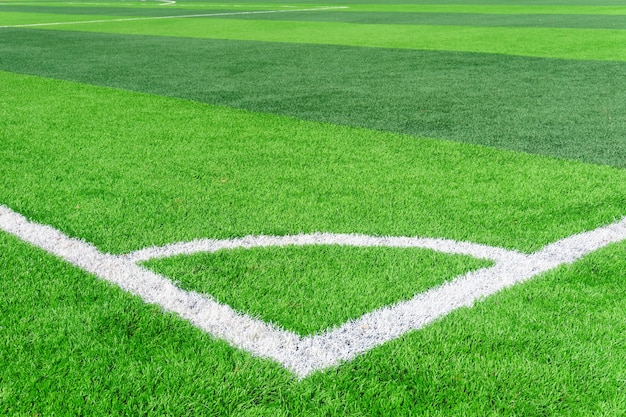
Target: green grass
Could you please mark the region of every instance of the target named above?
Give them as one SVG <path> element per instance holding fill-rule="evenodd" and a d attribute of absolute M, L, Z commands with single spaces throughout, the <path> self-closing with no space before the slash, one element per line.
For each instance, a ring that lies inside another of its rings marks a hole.
<path fill-rule="evenodd" d="M 414 13 L 365 11 L 365 12 L 353 11 L 349 10 L 334 10 L 314 12 L 260 14 L 224 16 L 229 19 L 256 20 L 298 21 L 327 22 L 338 22 L 356 24 L 415 25 L 445 26 L 468 27 L 500 27 L 553 28 L 604 29 L 626 29 L 626 15 L 621 14 L 611 15 L 539 14 L 517 14 L 451 13 Z"/>
<path fill-rule="evenodd" d="M 276 391 L 293 382 L 293 377 L 279 366 L 268 361 L 256 359 L 192 327 L 187 323 L 139 300 L 17 240 L 0 232 L 0 286 L 3 295 L 0 299 L 0 363 L 0 413 L 6 415 L 41 415 L 64 414 L 102 415 L 106 414 L 129 415 L 167 414 L 184 415 L 224 415 L 253 406 L 257 401 L 274 401 Z"/>
<path fill-rule="evenodd" d="M 144 3 L 141 7 L 137 7 L 137 3 L 119 3 L 117 7 L 108 6 L 104 7 L 95 6 L 88 3 L 81 4 L 77 3 L 71 5 L 65 4 L 54 6 L 47 3 L 43 3 L 35 5 L 30 4 L 26 5 L 17 3 L 19 4 L 13 5 L 9 4 L 0 6 L 0 10 L 4 12 L 3 17 L 10 15 L 15 17 L 19 14 L 25 18 L 29 15 L 40 16 L 47 16 L 48 19 L 55 15 L 63 15 L 65 20 L 70 20 L 81 15 L 86 15 L 92 18 L 103 19 L 108 19 L 138 17 L 165 16 L 233 12 L 239 12 L 243 10 L 259 10 L 259 6 L 251 5 L 244 7 L 239 6 L 235 7 L 224 5 L 212 5 L 208 8 L 198 9 L 187 7 L 161 7 L 156 3 Z M 261 8 L 271 10 L 271 6 Z M 279 9 L 282 7 L 275 5 Z"/>
<path fill-rule="evenodd" d="M 59 14 L 43 13 L 21 12 L 4 12 L 0 9 L 1 14 L 0 26 L 24 25 L 41 24 L 56 22 L 60 22 L 59 17 L 64 21 L 68 21 L 72 22 L 98 20 L 104 18 L 100 15 L 91 15 L 82 13 L 74 15 L 72 14 L 65 14 L 61 15 Z M 116 17 L 109 17 L 112 19 Z M 4 30 L 2 27 L 0 30 Z"/>
<path fill-rule="evenodd" d="M 429 327 L 377 349 L 336 371 L 312 378 L 312 384 L 332 376 L 336 389 L 317 403 L 323 410 L 338 410 L 358 404 L 368 404 L 355 409 L 363 415 L 507 415 L 530 416 L 553 415 L 620 415 L 626 411 L 626 394 L 623 363 L 626 353 L 622 287 L 626 278 L 626 245 L 622 243 L 603 250 L 570 267 L 565 267 L 536 280 L 492 297 L 471 309 L 463 309 Z M 361 396 L 361 401 L 350 400 Z"/>
<path fill-rule="evenodd" d="M 620 415 L 626 411 L 623 364 L 626 359 L 626 304 L 623 295 L 626 265 L 626 244 L 615 245 L 592 255 L 582 261 L 485 300 L 473 308 L 460 310 L 428 327 L 373 350 L 354 361 L 298 382 L 286 371 L 266 360 L 255 358 L 210 337 L 182 321 L 140 301 L 6 235 L 0 234 L 0 287 L 2 291 L 0 325 L 0 411 L 9 415 L 32 414 L 205 415 L 416 415 Z"/>
<path fill-rule="evenodd" d="M 4 149 L 0 171 L 3 180 L 0 201 L 26 215 L 95 244 L 102 250 L 120 253 L 147 246 L 207 237 L 220 238 L 260 234 L 281 235 L 315 231 L 385 235 L 445 237 L 531 251 L 560 238 L 610 222 L 626 214 L 626 171 L 622 170 L 455 143 L 305 121 L 87 85 L 2 73 L 0 124 Z"/>
<path fill-rule="evenodd" d="M 66 5 L 62 7 L 35 5 L 0 5 L 5 15 L 9 12 L 13 13 L 11 21 L 22 19 L 26 22 L 33 22 L 32 17 L 38 16 L 45 21 L 53 22 L 54 14 L 63 15 L 63 21 L 72 21 L 79 15 L 89 15 L 93 20 L 95 15 L 101 15 L 99 19 L 111 19 L 118 17 L 182 16 L 200 14 L 217 14 L 232 13 L 231 19 L 256 20 L 300 21 L 401 25 L 433 25 L 511 27 L 542 27 L 565 28 L 610 29 L 626 29 L 626 8 L 608 8 L 605 15 L 602 10 L 579 8 L 572 10 L 565 8 L 520 8 L 521 14 L 513 14 L 511 9 L 504 9 L 507 13 L 498 13 L 503 9 L 486 7 L 471 11 L 473 7 L 461 8 L 432 6 L 427 7 L 400 5 L 388 5 L 384 7 L 373 7 L 353 5 L 343 9 L 281 13 L 253 14 L 244 15 L 240 13 L 248 9 L 252 11 L 265 10 L 290 10 L 277 5 L 234 7 L 223 4 L 203 9 L 197 9 L 186 7 L 96 7 L 83 4 L 70 7 Z M 588 15 L 582 13 L 586 10 L 594 12 Z"/>
<path fill-rule="evenodd" d="M 425 249 L 371 248 L 331 246 L 316 246 L 242 249 L 154 260 L 144 263 L 148 268 L 170 277 L 181 288 L 210 295 L 237 310 L 303 335 L 323 332 L 378 308 L 412 298 L 416 294 L 438 285 L 468 271 L 490 266 L 491 262 L 458 255 L 448 255 Z"/>
<path fill-rule="evenodd" d="M 390 4 L 350 4 L 347 11 L 370 12 L 424 13 L 448 13 L 489 14 L 518 15 L 528 14 L 535 15 L 545 15 L 550 14 L 563 15 L 567 14 L 600 15 L 606 16 L 613 15 L 626 15 L 626 7 L 620 2 L 616 6 L 588 5 L 576 5 L 571 2 L 557 6 L 552 0 L 549 4 L 543 4 L 525 5 L 521 2 L 514 2 L 518 4 L 487 4 L 475 1 L 470 4 L 464 4 L 460 1 L 451 2 L 447 4 L 440 2 L 436 4 L 432 0 L 429 4 L 418 2 L 406 3 L 394 2 Z"/>
<path fill-rule="evenodd" d="M 0 203 L 114 254 L 188 239 L 326 232 L 439 237 L 473 241 L 530 252 L 559 239 L 626 216 L 626 107 L 624 29 L 596 29 L 622 22 L 626 4 L 619 0 L 462 0 L 396 0 L 346 0 L 351 9 L 275 18 L 182 19 L 79 25 L 32 29 L 0 28 Z M 4 233 L 0 237 L 0 415 L 431 416 L 626 415 L 626 297 L 626 242 L 619 243 L 485 299 L 339 365 L 300 379 L 275 362 L 248 354 L 131 295 Z M 151 262 L 181 285 L 225 297 L 230 305 L 303 334 L 321 330 L 444 281 L 460 271 L 478 267 L 478 261 L 417 250 L 328 247 L 234 250 Z M 0 25 L 231 10 L 239 3 L 178 2 L 176 7 L 126 2 L 85 2 L 71 6 L 58 1 L 8 2 L 0 6 Z M 249 0 L 239 10 L 308 6 L 305 2 Z M 535 28 L 540 17 L 548 27 Z"/>
<path fill-rule="evenodd" d="M 355 126 L 425 137 L 442 138 L 626 168 L 626 88 L 622 88 L 626 64 L 614 62 L 571 61 L 437 51 L 408 51 L 387 49 L 170 38 L 28 30 L 6 30 L 0 38 L 0 69 L 177 97 L 261 112 L 282 114 L 303 119 Z M 41 61 L 34 65 L 31 56 L 39 56 Z"/>
<path fill-rule="evenodd" d="M 626 41 L 626 31 L 616 29 L 607 29 L 600 31 L 594 29 L 489 27 L 417 25 L 354 24 L 337 22 L 284 21 L 214 18 L 210 19 L 211 24 L 207 26 L 205 18 L 191 18 L 182 25 L 175 19 L 96 23 L 84 25 L 49 26 L 51 30 L 69 30 L 124 34 L 261 41 L 306 44 L 319 44 L 385 48 L 460 51 L 567 59 L 626 61 L 626 53 L 623 46 Z"/>

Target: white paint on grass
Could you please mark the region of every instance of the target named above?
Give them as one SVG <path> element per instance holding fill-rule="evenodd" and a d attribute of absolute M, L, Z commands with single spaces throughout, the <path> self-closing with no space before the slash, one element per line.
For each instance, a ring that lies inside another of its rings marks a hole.
<path fill-rule="evenodd" d="M 0 229 L 18 237 L 140 297 L 147 302 L 157 304 L 189 321 L 199 328 L 255 355 L 276 360 L 301 378 L 311 373 L 352 359 L 357 355 L 400 336 L 409 331 L 419 329 L 458 308 L 471 306 L 475 301 L 562 265 L 573 262 L 585 255 L 612 243 L 626 240 L 626 218 L 610 225 L 562 239 L 532 254 L 526 254 L 477 244 L 440 239 L 389 237 L 320 233 L 292 236 L 261 236 L 222 240 L 209 239 L 145 249 L 126 255 L 103 254 L 91 244 L 68 237 L 52 227 L 31 222 L 5 206 L 0 205 Z M 373 311 L 322 334 L 303 337 L 240 313 L 208 296 L 181 290 L 165 277 L 138 266 L 137 262 L 151 258 L 224 249 L 313 244 L 338 244 L 354 246 L 382 246 L 427 248 L 449 253 L 465 254 L 494 260 L 494 266 L 470 272 L 400 303 Z"/>
<path fill-rule="evenodd" d="M 0 26 L 0 29 L 5 28 L 15 28 L 38 27 L 83 24 L 138 21 L 173 19 L 216 17 L 246 15 L 251 15 L 300 12 L 308 12 L 343 9 L 348 8 L 345 6 L 324 6 L 322 7 L 294 9 L 264 10 L 233 12 L 208 13 L 200 14 L 176 15 L 143 17 L 136 17 L 109 19 L 104 19 L 77 21 L 38 23 L 10 25 Z"/>
<path fill-rule="evenodd" d="M 188 255 L 201 252 L 214 252 L 225 249 L 282 246 L 328 245 L 333 244 L 337 245 L 366 247 L 381 246 L 403 248 L 423 248 L 451 254 L 462 254 L 485 259 L 500 260 L 519 253 L 517 252 L 489 246 L 467 242 L 459 242 L 447 239 L 396 237 L 378 237 L 354 234 L 313 233 L 288 236 L 249 236 L 238 238 L 221 240 L 211 239 L 202 239 L 156 247 L 145 248 L 125 255 L 128 259 L 138 262 L 156 258 L 170 257 L 183 254 Z"/>

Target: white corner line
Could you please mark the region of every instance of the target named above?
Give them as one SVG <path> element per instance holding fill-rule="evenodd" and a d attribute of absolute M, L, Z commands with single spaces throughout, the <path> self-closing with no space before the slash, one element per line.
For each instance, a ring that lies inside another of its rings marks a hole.
<path fill-rule="evenodd" d="M 210 334 L 255 355 L 276 360 L 301 379 L 313 372 L 339 364 L 410 331 L 419 329 L 454 310 L 464 306 L 471 306 L 476 301 L 517 283 L 523 282 L 565 263 L 571 263 L 585 255 L 612 243 L 626 240 L 626 217 L 615 223 L 557 241 L 532 254 L 525 254 L 486 246 L 440 239 L 400 238 L 380 238 L 358 235 L 337 235 L 320 233 L 287 237 L 265 236 L 226 240 L 223 249 L 231 247 L 244 247 L 243 242 L 253 243 L 261 246 L 262 241 L 278 244 L 328 244 L 325 239 L 333 236 L 347 244 L 358 244 L 363 241 L 371 246 L 396 246 L 411 244 L 430 245 L 432 249 L 472 254 L 480 258 L 495 259 L 495 266 L 470 272 L 400 303 L 373 311 L 322 334 L 303 337 L 240 313 L 208 296 L 182 290 L 165 277 L 138 266 L 136 261 L 149 259 L 145 253 L 141 256 L 103 254 L 92 244 L 67 236 L 52 227 L 32 222 L 4 205 L 0 205 L 0 229 L 59 257 L 72 264 L 141 298 L 146 302 L 160 305 L 164 310 L 175 313 Z M 212 250 L 219 245 L 217 240 L 205 240 L 213 243 Z"/>
<path fill-rule="evenodd" d="M 258 247 L 321 245 L 334 245 L 368 247 L 422 248 L 450 254 L 469 255 L 477 258 L 495 260 L 507 259 L 511 255 L 520 254 L 516 251 L 468 242 L 458 242 L 450 239 L 434 238 L 369 236 L 358 234 L 346 234 L 324 233 L 317 233 L 280 236 L 248 236 L 230 239 L 199 239 L 187 242 L 182 242 L 160 246 L 149 247 L 123 255 L 127 259 L 137 262 L 145 261 L 150 259 L 170 257 L 180 255 L 189 255 L 202 252 L 213 252 L 240 248 L 247 249 Z"/>
<path fill-rule="evenodd" d="M 267 14 L 280 13 L 307 12 L 346 9 L 348 6 L 328 6 L 326 7 L 294 9 L 266 10 L 234 12 L 209 13 L 203 14 L 174 15 L 143 17 L 135 17 L 111 19 L 105 19 L 78 21 L 74 21 L 56 22 L 7 25 L 0 26 L 0 29 L 7 28 L 17 28 L 40 27 L 65 25 L 86 24 L 106 23 L 115 22 L 142 21 L 152 20 L 175 19 L 230 16 Z"/>

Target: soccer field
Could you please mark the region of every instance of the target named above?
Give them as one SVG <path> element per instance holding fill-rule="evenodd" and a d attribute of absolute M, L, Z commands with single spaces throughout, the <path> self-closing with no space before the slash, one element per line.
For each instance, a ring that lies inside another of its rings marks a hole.
<path fill-rule="evenodd" d="M 0 415 L 409 416 L 467 416 L 626 415 L 626 0 L 350 0 L 315 3 L 292 1 L 95 0 L 91 1 L 0 0 Z"/>

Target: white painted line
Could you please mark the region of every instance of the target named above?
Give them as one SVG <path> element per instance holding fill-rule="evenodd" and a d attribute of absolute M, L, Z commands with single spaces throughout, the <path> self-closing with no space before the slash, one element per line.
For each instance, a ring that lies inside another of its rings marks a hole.
<path fill-rule="evenodd" d="M 57 1 L 48 3 L 40 2 L 0 2 L 0 6 L 16 6 L 33 5 L 40 6 L 45 3 L 47 7 L 55 7 L 69 5 L 80 5 L 87 9 L 93 6 L 109 6 L 133 8 L 140 6 L 152 6 L 155 1 L 159 3 L 172 1 L 176 4 L 176 8 L 183 7 L 191 7 L 196 8 L 209 6 L 213 8 L 217 7 L 222 8 L 234 8 L 271 7 L 275 8 L 279 7 L 284 8 L 295 8 L 299 6 L 291 5 L 281 5 L 275 4 L 271 5 L 257 4 L 224 4 L 202 3 L 190 3 L 182 4 L 172 0 L 153 0 L 149 2 L 138 0 L 138 2 L 125 1 L 117 2 L 89 2 L 89 3 L 74 1 Z M 160 7 L 162 4 L 158 4 Z"/>
<path fill-rule="evenodd" d="M 446 253 L 467 255 L 479 258 L 497 260 L 506 259 L 512 254 L 519 254 L 518 252 L 469 242 L 459 242 L 448 239 L 397 237 L 379 237 L 351 234 L 313 233 L 288 236 L 248 236 L 239 238 L 219 240 L 213 239 L 202 239 L 156 247 L 142 249 L 123 256 L 135 262 L 156 258 L 170 257 L 183 254 L 188 255 L 200 252 L 214 252 L 225 249 L 282 246 L 293 245 L 297 246 L 310 245 L 338 245 L 368 247 L 379 246 L 406 248 L 424 248 Z"/>
<path fill-rule="evenodd" d="M 345 6 L 329 6 L 327 7 L 307 8 L 299 9 L 265 10 L 215 13 L 200 14 L 178 15 L 143 17 L 137 17 L 110 19 L 105 19 L 78 21 L 62 22 L 36 23 L 28 24 L 8 25 L 0 26 L 0 29 L 5 28 L 17 28 L 40 27 L 66 25 L 104 23 L 115 22 L 142 21 L 151 20 L 176 19 L 210 17 L 234 16 L 241 15 L 251 15 L 266 14 L 281 13 L 308 12 L 343 9 L 348 8 Z"/>
<path fill-rule="evenodd" d="M 400 303 L 370 312 L 355 320 L 321 334 L 303 337 L 239 313 L 207 296 L 181 290 L 164 277 L 140 267 L 134 262 L 164 255 L 163 248 L 155 248 L 119 256 L 101 253 L 91 244 L 68 237 L 52 227 L 32 222 L 5 206 L 0 205 L 0 229 L 12 234 L 140 297 L 147 302 L 160 305 L 167 311 L 174 312 L 203 330 L 255 355 L 274 359 L 301 378 L 315 371 L 339 364 L 412 330 L 417 330 L 460 307 L 470 306 L 476 301 L 517 283 L 523 282 L 565 263 L 571 263 L 585 255 L 612 243 L 626 240 L 626 218 L 610 225 L 562 239 L 533 254 L 527 254 L 476 244 L 434 239 L 406 238 L 381 238 L 358 235 L 315 234 L 286 237 L 252 237 L 222 241 L 212 240 L 197 241 L 188 248 L 198 251 L 203 247 L 208 251 L 261 244 L 324 244 L 328 241 L 370 246 L 428 247 L 453 253 L 466 253 L 496 261 L 494 266 L 471 272 Z M 177 249 L 170 253 L 187 253 L 184 244 L 163 247 Z"/>

